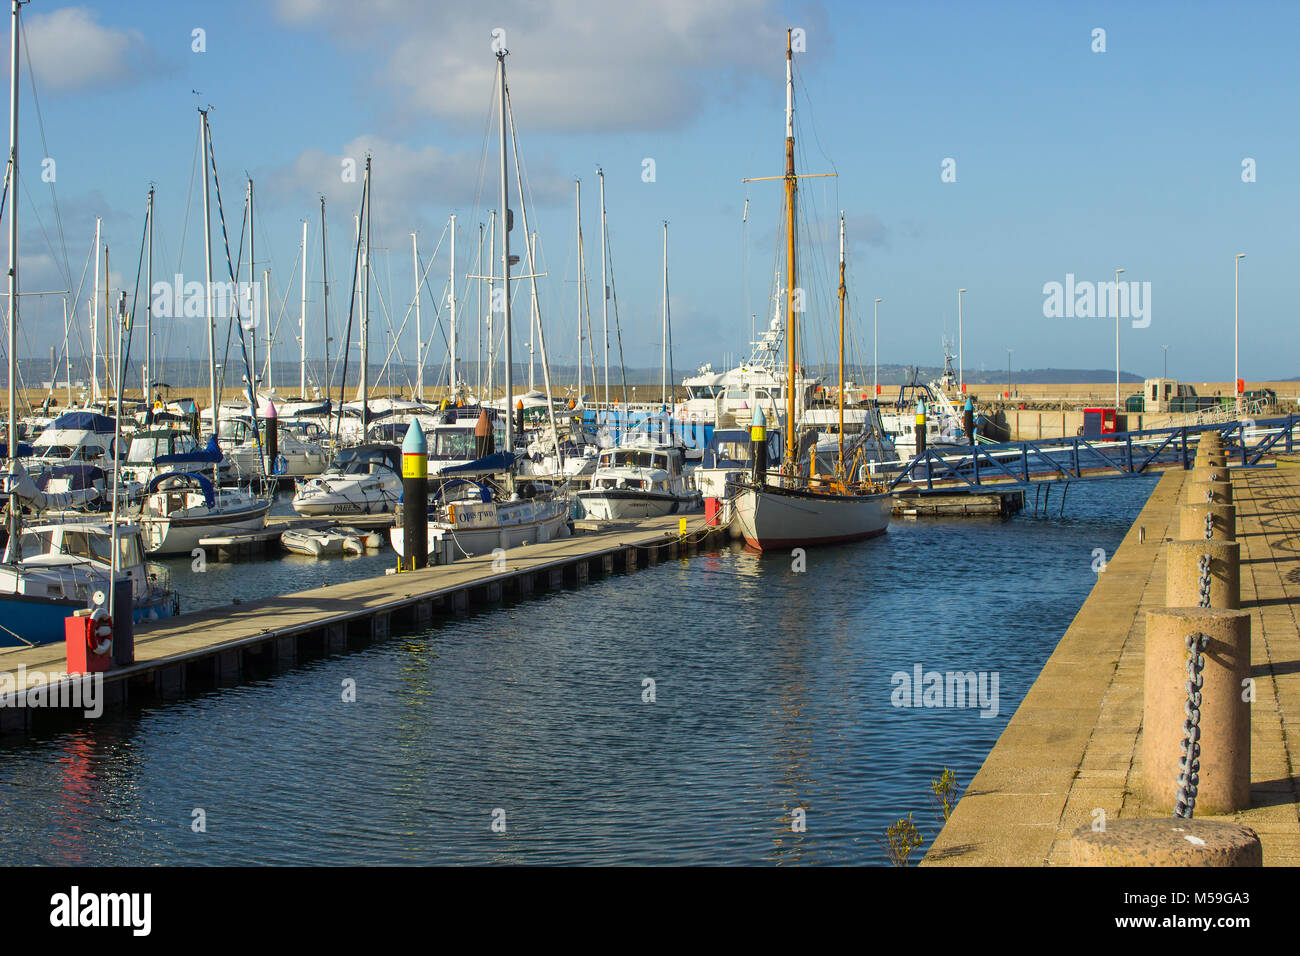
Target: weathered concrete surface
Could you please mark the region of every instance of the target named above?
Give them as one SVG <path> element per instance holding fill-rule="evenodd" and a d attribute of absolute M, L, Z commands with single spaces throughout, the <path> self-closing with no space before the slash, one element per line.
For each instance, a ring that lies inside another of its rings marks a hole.
<path fill-rule="evenodd" d="M 1070 626 L 923 861 L 923 865 L 1068 865 L 1073 831 L 1101 819 L 1149 817 L 1140 804 L 1141 736 L 1146 611 L 1165 606 L 1165 539 L 1178 537 L 1181 494 L 1186 472 L 1167 472 Z M 1300 457 L 1279 458 L 1278 468 L 1232 472 L 1241 556 L 1241 608 L 1251 613 L 1253 690 L 1251 737 L 1251 808 L 1221 818 L 1250 828 L 1260 835 L 1265 866 L 1300 865 L 1300 780 L 1295 763 L 1300 756 L 1300 550 Z"/>

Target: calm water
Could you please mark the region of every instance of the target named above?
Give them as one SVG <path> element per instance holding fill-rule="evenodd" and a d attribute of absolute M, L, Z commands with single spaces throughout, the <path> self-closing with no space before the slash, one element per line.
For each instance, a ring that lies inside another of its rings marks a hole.
<path fill-rule="evenodd" d="M 1093 584 L 1092 549 L 1115 549 L 1154 485 L 1146 479 L 1071 486 L 1064 519 L 895 521 L 886 537 L 860 545 L 809 551 L 806 572 L 792 572 L 790 558 L 727 550 L 481 612 L 362 651 L 313 662 L 271 678 L 97 721 L 49 737 L 0 743 L 0 843 L 3 862 L 62 864 L 783 863 L 884 864 L 883 830 L 911 811 L 928 844 L 940 827 L 927 784 L 947 766 L 968 783 Z M 235 593 L 247 598 L 339 579 L 392 563 L 389 551 L 376 558 L 215 566 L 188 581 L 206 600 Z M 985 719 L 978 708 L 901 708 L 891 704 L 892 674 L 922 668 L 998 673 L 998 716 Z M 806 832 L 791 832 L 794 809 L 805 811 Z M 206 813 L 206 833 L 191 830 L 196 808 Z M 342 687 L 355 680 L 356 702 L 343 702 Z M 646 678 L 654 680 L 655 702 L 642 702 Z M 494 811 L 504 811 L 505 833 L 493 832 Z"/>

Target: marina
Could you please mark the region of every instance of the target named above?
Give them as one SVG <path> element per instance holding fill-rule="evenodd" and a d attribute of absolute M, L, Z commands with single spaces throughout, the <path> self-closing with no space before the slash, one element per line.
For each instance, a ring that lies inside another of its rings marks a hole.
<path fill-rule="evenodd" d="M 430 869 L 449 869 L 480 911 L 503 879 L 600 880 L 571 896 L 598 909 L 633 866 L 674 888 L 715 868 L 815 867 L 843 893 L 916 943 L 929 925 L 979 938 L 1162 929 L 1237 931 L 1269 925 L 1300 852 L 1300 370 L 1291 282 L 1300 134 L 1283 121 L 1300 86 L 1300 6 L 1094 6 L 1088 20 L 1052 5 L 673 4 L 295 0 L 9 0 L 9 149 L 0 206 L 8 268 L 0 290 L 0 859 L 17 928 L 192 941 L 211 900 L 257 901 L 273 914 L 253 930 L 226 919 L 212 939 L 270 935 L 308 946 L 407 925 Z M 351 906 L 315 913 L 346 884 Z"/>

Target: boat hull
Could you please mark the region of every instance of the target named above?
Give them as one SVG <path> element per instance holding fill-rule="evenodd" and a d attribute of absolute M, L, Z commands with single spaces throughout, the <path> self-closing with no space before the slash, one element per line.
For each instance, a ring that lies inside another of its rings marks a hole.
<path fill-rule="evenodd" d="M 702 499 L 698 494 L 681 496 L 623 489 L 601 489 L 577 492 L 577 496 L 587 516 L 597 520 L 630 520 L 664 516 L 696 510 L 700 506 Z"/>
<path fill-rule="evenodd" d="M 506 549 L 565 537 L 569 534 L 567 508 L 538 521 L 502 526 L 451 530 L 441 523 L 430 522 L 428 526 L 428 544 L 430 558 L 436 558 L 449 548 L 452 560 L 468 556 L 488 554 L 499 548 Z M 404 535 L 402 526 L 394 526 L 390 531 L 390 541 L 397 554 L 404 555 Z"/>
<path fill-rule="evenodd" d="M 247 533 L 263 530 L 270 506 L 269 502 L 250 509 L 222 514 L 207 514 L 190 517 L 161 517 L 142 515 L 138 520 L 143 532 L 147 550 L 151 554 L 166 554 L 189 553 L 198 548 L 200 540 L 212 537 L 232 537 Z"/>
<path fill-rule="evenodd" d="M 741 536 L 747 545 L 759 550 L 768 550 L 844 543 L 866 539 L 882 534 L 887 530 L 892 510 L 891 495 L 831 495 L 771 488 L 744 488 L 735 499 L 735 518 L 741 530 Z"/>

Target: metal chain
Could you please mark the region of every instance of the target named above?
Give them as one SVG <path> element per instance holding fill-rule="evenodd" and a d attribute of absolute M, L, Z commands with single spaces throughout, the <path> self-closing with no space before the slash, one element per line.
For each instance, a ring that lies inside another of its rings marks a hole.
<path fill-rule="evenodd" d="M 1202 652 L 1208 644 L 1209 637 L 1202 633 L 1188 634 L 1185 640 L 1188 656 L 1186 690 L 1187 694 L 1179 770 L 1174 816 L 1192 819 L 1199 784 L 1200 730 L 1199 726 L 1202 695 L 1204 658 Z"/>
<path fill-rule="evenodd" d="M 1211 566 L 1211 558 L 1209 554 L 1203 554 L 1200 558 L 1198 564 L 1199 577 L 1198 586 L 1199 608 L 1210 608 Z"/>
<path fill-rule="evenodd" d="M 1204 538 L 1208 540 L 1213 539 L 1213 521 L 1212 514 L 1208 508 L 1205 517 Z"/>

